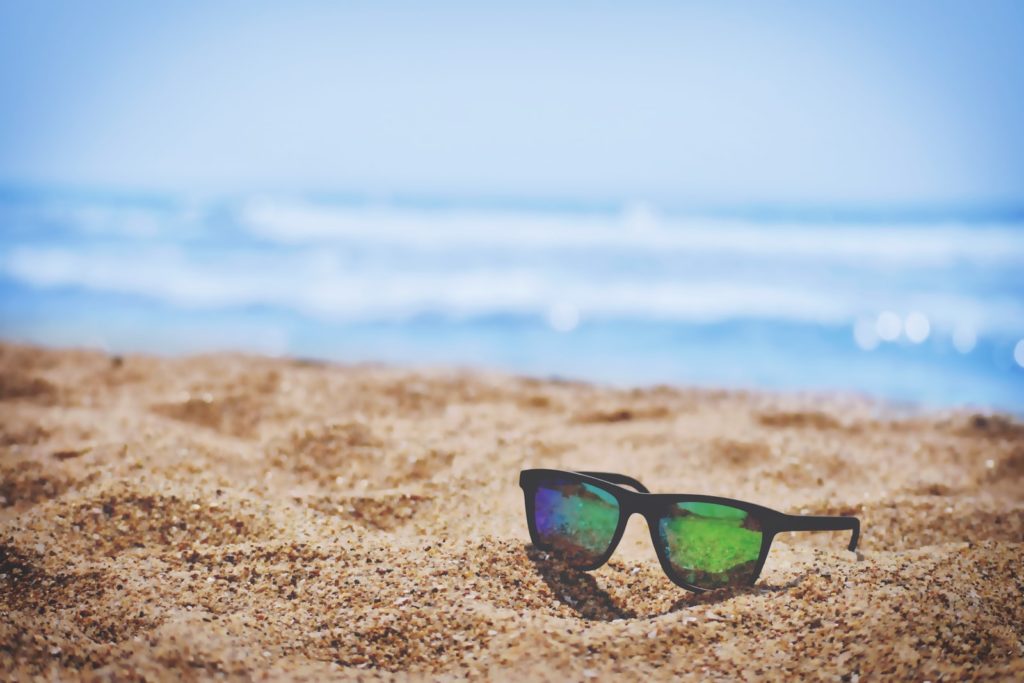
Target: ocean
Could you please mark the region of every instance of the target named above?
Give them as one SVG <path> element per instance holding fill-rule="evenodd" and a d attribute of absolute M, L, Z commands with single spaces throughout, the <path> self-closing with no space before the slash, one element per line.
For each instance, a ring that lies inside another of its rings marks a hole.
<path fill-rule="evenodd" d="M 1017 211 L 859 211 L 734 209 L 672 210 L 643 203 L 581 205 L 297 195 L 178 196 L 8 188 L 0 190 L 0 335 L 11 341 L 169 354 L 227 349 L 351 362 L 478 367 L 623 385 L 672 384 L 766 390 L 852 392 L 919 407 L 978 407 L 1024 412 L 1024 213 Z"/>

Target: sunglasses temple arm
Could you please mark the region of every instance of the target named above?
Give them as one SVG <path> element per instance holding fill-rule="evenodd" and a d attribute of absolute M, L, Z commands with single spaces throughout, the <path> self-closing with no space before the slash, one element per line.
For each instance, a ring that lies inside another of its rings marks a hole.
<path fill-rule="evenodd" d="M 845 516 L 781 515 L 779 531 L 841 531 L 850 530 L 852 534 L 848 549 L 852 551 L 856 550 L 860 533 L 860 524 L 858 518 Z"/>
<path fill-rule="evenodd" d="M 628 486 L 642 493 L 651 493 L 643 484 L 637 480 L 621 474 L 600 472 L 581 471 L 577 473 L 598 478 L 610 483 Z"/>

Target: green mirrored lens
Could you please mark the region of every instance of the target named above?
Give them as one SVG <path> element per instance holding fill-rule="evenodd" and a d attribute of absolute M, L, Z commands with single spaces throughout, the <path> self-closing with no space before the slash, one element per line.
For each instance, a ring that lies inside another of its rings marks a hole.
<path fill-rule="evenodd" d="M 535 499 L 535 520 L 540 542 L 559 554 L 568 561 L 577 566 L 593 565 L 608 549 L 614 537 L 619 521 L 619 506 L 615 497 L 603 489 L 582 482 L 551 482 L 538 486 Z"/>
<path fill-rule="evenodd" d="M 671 511 L 659 520 L 659 531 L 664 550 L 675 573 L 682 581 L 701 588 L 712 588 L 748 584 L 753 578 L 759 561 L 762 543 L 761 522 L 744 510 L 726 505 L 700 502 L 685 502 L 673 505 Z"/>

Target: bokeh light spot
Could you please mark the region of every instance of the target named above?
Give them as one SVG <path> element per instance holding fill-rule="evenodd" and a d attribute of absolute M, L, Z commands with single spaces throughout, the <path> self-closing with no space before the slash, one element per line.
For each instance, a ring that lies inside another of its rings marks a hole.
<path fill-rule="evenodd" d="M 861 318 L 856 321 L 854 325 L 853 332 L 855 342 L 859 348 L 866 351 L 870 351 L 876 348 L 879 344 L 879 339 L 876 330 L 875 321 L 865 318 Z"/>
<path fill-rule="evenodd" d="M 953 332 L 952 339 L 953 346 L 959 353 L 964 354 L 970 353 L 974 348 L 977 342 L 976 332 L 972 326 L 965 324 L 961 324 L 956 326 Z"/>
<path fill-rule="evenodd" d="M 927 339 L 930 333 L 930 323 L 927 317 L 921 312 L 915 311 L 909 314 L 904 323 L 904 327 L 906 335 L 909 341 L 915 344 L 919 344 Z"/>
<path fill-rule="evenodd" d="M 575 329 L 578 325 L 580 320 L 580 316 L 578 308 L 566 302 L 555 303 L 549 310 L 547 317 L 548 323 L 553 330 L 560 332 L 569 332 Z"/>
<path fill-rule="evenodd" d="M 891 311 L 884 311 L 878 315 L 876 322 L 876 333 L 881 340 L 889 342 L 894 341 L 899 338 L 902 331 L 902 322 L 899 316 L 895 313 Z"/>

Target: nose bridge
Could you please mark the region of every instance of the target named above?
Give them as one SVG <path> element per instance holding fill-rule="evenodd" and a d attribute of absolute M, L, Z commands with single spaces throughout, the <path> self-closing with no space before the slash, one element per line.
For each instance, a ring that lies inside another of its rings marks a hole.
<path fill-rule="evenodd" d="M 625 525 L 627 529 L 631 526 L 630 522 L 632 521 L 634 516 L 639 516 L 644 522 L 644 524 L 649 530 L 654 528 L 655 520 L 649 516 L 649 512 L 641 509 L 632 509 L 627 512 L 625 519 Z"/>
<path fill-rule="evenodd" d="M 626 514 L 626 523 L 629 523 L 633 516 L 639 516 L 649 523 L 649 520 L 646 512 L 640 509 L 634 508 L 628 510 Z"/>
<path fill-rule="evenodd" d="M 638 516 L 644 520 L 644 524 L 652 534 L 656 530 L 658 522 L 658 516 L 654 510 L 640 506 L 637 506 L 630 509 L 626 517 L 627 527 L 634 516 Z"/>
<path fill-rule="evenodd" d="M 649 500 L 646 499 L 645 494 L 634 494 L 627 499 L 622 506 L 626 517 L 625 522 L 628 523 L 634 515 L 638 515 L 645 520 L 648 526 L 652 526 L 655 522 L 653 511 Z"/>
<path fill-rule="evenodd" d="M 652 538 L 651 533 L 652 529 L 651 522 L 644 510 L 637 507 L 632 507 L 625 512 L 623 536 L 618 549 L 624 556 L 637 560 L 646 560 L 650 558 Z M 638 515 L 644 522 L 639 525 L 632 523 L 634 515 Z"/>

